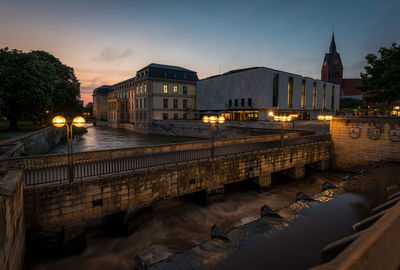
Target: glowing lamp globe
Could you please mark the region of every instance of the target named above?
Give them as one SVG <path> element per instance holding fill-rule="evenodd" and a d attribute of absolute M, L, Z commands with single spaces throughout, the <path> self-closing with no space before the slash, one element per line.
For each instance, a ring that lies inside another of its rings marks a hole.
<path fill-rule="evenodd" d="M 215 124 L 217 121 L 217 117 L 215 116 L 210 116 L 209 120 L 211 124 Z"/>
<path fill-rule="evenodd" d="M 85 123 L 85 119 L 83 118 L 84 117 L 78 116 L 74 118 L 73 121 L 73 125 L 77 127 L 83 127 Z"/>
<path fill-rule="evenodd" d="M 225 117 L 224 116 L 220 116 L 218 119 L 218 123 L 221 124 L 223 124 L 225 121 Z"/>
<path fill-rule="evenodd" d="M 52 123 L 55 127 L 63 127 L 66 123 L 66 119 L 64 117 L 60 116 L 57 116 L 53 118 Z"/>
<path fill-rule="evenodd" d="M 204 123 L 208 123 L 209 121 L 209 117 L 208 116 L 204 116 L 202 119 Z"/>

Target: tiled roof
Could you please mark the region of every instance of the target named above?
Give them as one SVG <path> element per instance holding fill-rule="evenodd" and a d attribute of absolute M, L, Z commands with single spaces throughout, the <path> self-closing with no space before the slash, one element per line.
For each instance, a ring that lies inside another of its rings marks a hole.
<path fill-rule="evenodd" d="M 361 79 L 343 79 L 343 84 L 342 88 L 343 96 L 353 96 L 362 95 L 362 91 L 356 88 L 361 85 Z"/>
<path fill-rule="evenodd" d="M 152 63 L 137 71 L 139 72 L 143 70 L 149 68 L 160 69 L 167 70 L 178 71 L 191 72 L 195 72 L 178 66 L 166 65 L 162 64 Z"/>

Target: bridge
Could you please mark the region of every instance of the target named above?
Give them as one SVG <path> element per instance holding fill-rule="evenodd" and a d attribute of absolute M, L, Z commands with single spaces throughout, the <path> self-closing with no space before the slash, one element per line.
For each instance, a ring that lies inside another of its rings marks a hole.
<path fill-rule="evenodd" d="M 68 181 L 68 168 L 66 164 L 45 165 L 25 168 L 23 172 L 24 190 L 24 210 L 27 229 L 42 230 L 69 226 L 75 224 L 84 224 L 91 219 L 123 212 L 124 221 L 136 212 L 158 201 L 195 193 L 208 202 L 223 199 L 225 185 L 242 180 L 251 179 L 263 189 L 270 189 L 272 172 L 285 171 L 290 178 L 297 180 L 304 178 L 305 166 L 308 164 L 322 170 L 327 169 L 331 153 L 330 135 L 314 135 L 312 136 L 286 138 L 284 148 L 280 140 L 264 141 L 220 145 L 215 147 L 213 156 L 210 148 L 199 148 L 187 150 L 141 153 L 111 158 L 100 159 L 93 161 L 79 161 L 74 164 L 74 182 Z M 88 151 L 85 155 L 94 155 Z M 115 151 L 109 150 L 110 155 Z"/>

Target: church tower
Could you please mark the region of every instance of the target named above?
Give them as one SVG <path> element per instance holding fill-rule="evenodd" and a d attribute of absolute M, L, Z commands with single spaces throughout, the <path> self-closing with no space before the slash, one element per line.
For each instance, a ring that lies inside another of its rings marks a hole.
<path fill-rule="evenodd" d="M 332 35 L 331 45 L 330 43 L 329 53 L 327 53 L 326 52 L 321 71 L 321 80 L 334 83 L 339 84 L 341 85 L 343 80 L 343 69 L 342 62 L 340 56 L 340 55 L 336 50 L 336 46 L 334 36 L 334 32 Z"/>

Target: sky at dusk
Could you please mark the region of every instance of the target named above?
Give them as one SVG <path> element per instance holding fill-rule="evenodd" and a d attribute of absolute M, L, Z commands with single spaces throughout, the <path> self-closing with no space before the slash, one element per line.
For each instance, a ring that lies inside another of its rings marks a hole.
<path fill-rule="evenodd" d="M 81 83 L 81 95 L 85 103 L 92 100 L 91 96 L 93 89 L 104 84 L 112 84 L 134 76 L 137 70 L 153 62 L 180 66 L 196 71 L 200 79 L 233 69 L 262 65 L 268 67 L 319 79 L 324 54 L 328 51 L 334 24 L 337 49 L 341 56 L 344 67 L 344 78 L 358 77 L 365 64 L 364 56 L 368 53 L 376 53 L 381 46 L 389 46 L 394 42 L 400 43 L 400 0 L 354 1 L 312 1 L 306 0 L 298 1 L 172 1 L 138 1 L 70 0 L 66 1 L 50 0 L 0 0 L 0 46 L 26 51 L 35 50 L 45 50 L 56 56 L 64 63 L 74 68 L 77 76 Z"/>

